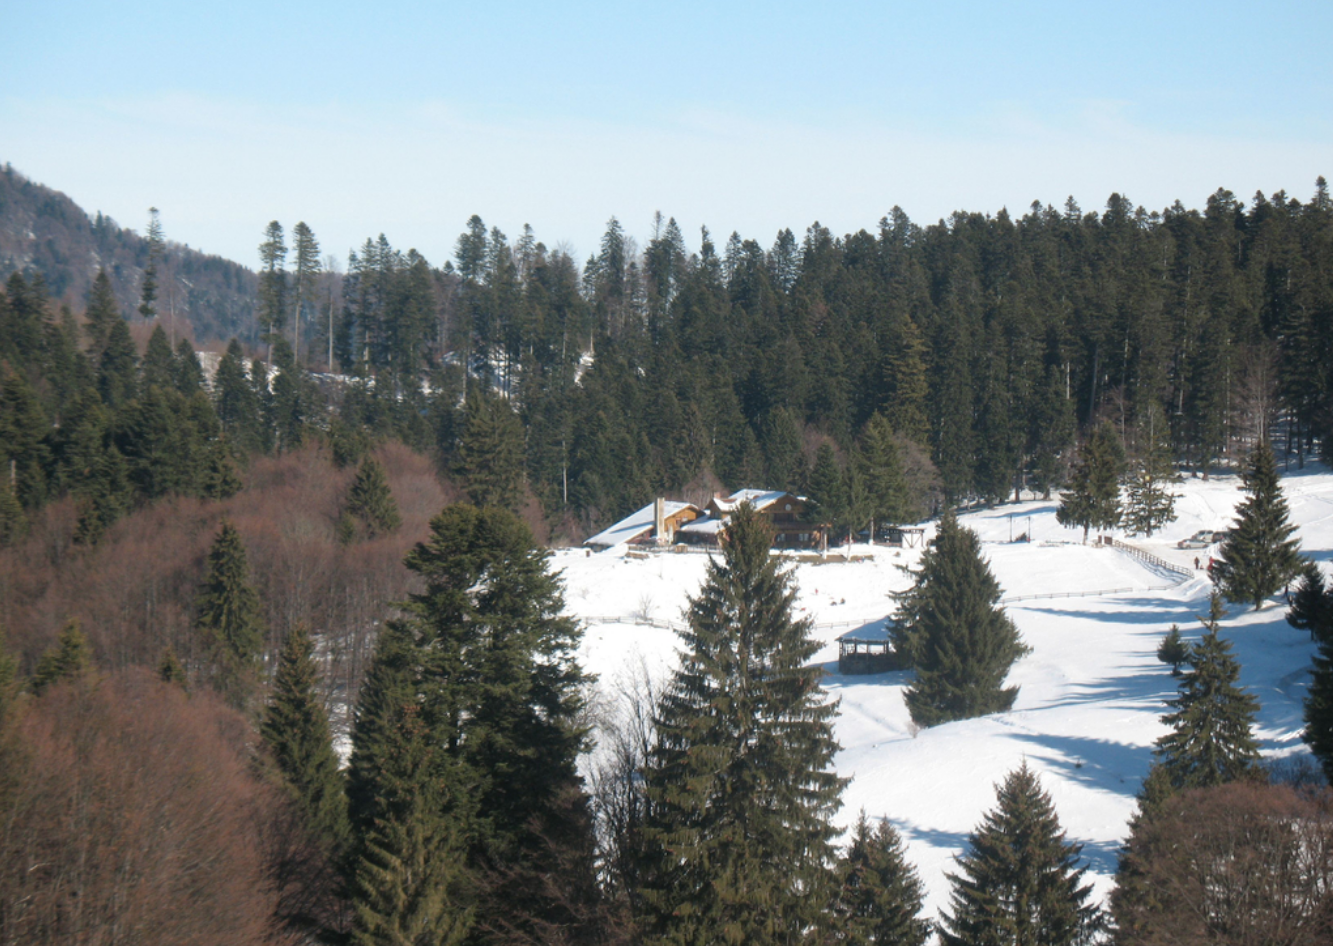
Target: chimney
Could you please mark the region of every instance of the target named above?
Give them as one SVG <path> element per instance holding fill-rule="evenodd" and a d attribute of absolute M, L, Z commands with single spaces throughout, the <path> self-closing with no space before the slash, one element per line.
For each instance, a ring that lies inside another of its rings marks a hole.
<path fill-rule="evenodd" d="M 662 497 L 657 497 L 654 503 L 654 528 L 656 541 L 658 545 L 663 545 L 667 544 L 670 538 L 666 533 L 665 499 Z"/>

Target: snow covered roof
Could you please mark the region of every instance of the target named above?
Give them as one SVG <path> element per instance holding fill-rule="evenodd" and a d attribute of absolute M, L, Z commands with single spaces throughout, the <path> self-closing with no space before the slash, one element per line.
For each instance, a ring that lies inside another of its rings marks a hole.
<path fill-rule="evenodd" d="M 677 532 L 704 535 L 715 535 L 725 524 L 725 520 L 712 517 L 705 517 L 694 521 L 681 527 Z"/>
<path fill-rule="evenodd" d="M 654 503 L 650 503 L 603 531 L 585 540 L 585 545 L 609 548 L 627 543 L 653 529 L 655 516 Z M 698 508 L 688 503 L 666 500 L 664 504 L 664 516 L 669 517 L 686 510 Z"/>
<path fill-rule="evenodd" d="M 890 641 L 889 629 L 892 622 L 887 619 L 877 622 L 869 623 L 846 633 L 838 637 L 838 642 L 859 643 L 878 643 Z"/>
<path fill-rule="evenodd" d="M 754 489 L 742 489 L 725 498 L 717 498 L 712 502 L 718 510 L 725 513 L 730 512 L 745 502 L 749 502 L 758 511 L 766 508 L 785 496 L 790 495 L 785 491 L 773 491 Z"/>

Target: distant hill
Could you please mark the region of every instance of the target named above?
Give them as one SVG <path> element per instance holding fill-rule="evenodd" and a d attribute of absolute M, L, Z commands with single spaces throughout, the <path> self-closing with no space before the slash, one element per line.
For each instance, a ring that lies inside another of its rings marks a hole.
<path fill-rule="evenodd" d="M 92 217 L 64 194 L 29 180 L 7 163 L 0 170 L 0 283 L 15 271 L 43 277 L 52 296 L 79 311 L 85 304 L 89 290 L 99 268 L 106 268 L 122 308 L 128 313 L 137 307 L 143 270 L 148 251 L 146 239 L 98 212 Z M 168 241 L 159 271 L 159 312 L 189 319 L 198 341 L 256 336 L 257 275 L 239 264 Z"/>

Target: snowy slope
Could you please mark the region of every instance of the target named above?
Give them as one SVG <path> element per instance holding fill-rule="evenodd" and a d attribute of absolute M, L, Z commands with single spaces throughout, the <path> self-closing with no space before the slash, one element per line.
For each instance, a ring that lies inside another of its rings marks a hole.
<path fill-rule="evenodd" d="M 1039 772 L 1070 838 L 1082 842 L 1098 894 L 1107 893 L 1140 782 L 1149 767 L 1153 742 L 1166 730 L 1159 721 L 1175 681 L 1155 657 L 1156 645 L 1173 622 L 1192 638 L 1200 631 L 1196 616 L 1207 612 L 1208 580 L 1151 570 L 1119 549 L 1079 545 L 1081 531 L 1064 529 L 1055 521 L 1055 502 L 1029 502 L 966 514 L 960 520 L 978 533 L 1005 597 L 1026 596 L 1006 606 L 1033 652 L 1014 667 L 1009 681 L 1021 687 L 1012 712 L 915 731 L 902 700 L 908 672 L 847 678 L 836 674 L 837 637 L 852 627 L 881 618 L 893 608 L 887 594 L 911 584 L 901 567 L 914 565 L 921 551 L 858 546 L 852 551 L 867 561 L 797 564 L 798 604 L 814 621 L 829 694 L 840 700 L 838 772 L 850 778 L 839 822 L 848 826 L 863 807 L 872 817 L 887 816 L 902 832 L 927 889 L 927 915 L 935 916 L 948 900 L 947 870 L 984 812 L 995 804 L 994 785 L 1024 759 Z M 553 564 L 564 572 L 568 611 L 589 622 L 580 657 L 608 693 L 639 664 L 664 677 L 676 665 L 677 637 L 671 629 L 633 624 L 633 618 L 679 622 L 687 597 L 697 590 L 705 572 L 705 555 L 665 553 L 642 559 L 572 550 L 557 552 Z M 1257 734 L 1267 757 L 1303 754 L 1301 709 L 1314 645 L 1285 623 L 1282 603 L 1271 603 L 1258 612 L 1230 606 L 1223 628 L 1243 666 L 1242 681 L 1262 703 Z M 1117 537 L 1189 569 L 1212 550 L 1178 551 L 1174 543 L 1202 529 L 1226 529 L 1241 495 L 1238 477 L 1183 482 L 1177 520 L 1151 539 Z M 1334 479 L 1324 467 L 1285 477 L 1284 488 L 1304 552 L 1330 569 Z M 1011 544 L 1010 538 L 1027 533 L 1034 542 Z M 1068 596 L 1033 599 L 1027 596 L 1055 593 Z"/>

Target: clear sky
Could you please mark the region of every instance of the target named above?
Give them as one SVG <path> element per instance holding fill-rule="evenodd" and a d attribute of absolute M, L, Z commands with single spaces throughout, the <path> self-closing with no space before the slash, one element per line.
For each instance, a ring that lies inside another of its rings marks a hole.
<path fill-rule="evenodd" d="M 1310 199 L 1317 175 L 1332 176 L 1334 11 L 1329 0 L 1049 2 L 666 2 L 352 3 L 15 0 L 6 7 L 0 39 L 0 161 L 137 230 L 157 205 L 168 238 L 254 266 L 266 222 L 309 223 L 327 252 L 340 256 L 378 233 L 440 265 L 474 212 L 515 239 L 528 222 L 540 240 L 587 258 L 613 215 L 643 243 L 656 210 L 678 219 L 693 250 L 705 224 L 720 244 L 733 230 L 768 247 L 783 226 L 799 234 L 816 219 L 838 234 L 870 228 L 895 204 L 924 226 L 959 210 L 1022 214 L 1034 200 L 1060 207 L 1068 196 L 1095 210 L 1115 191 L 1152 210 L 1180 201 L 1197 208 L 1220 186 L 1247 200 L 1258 190 Z"/>

